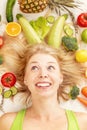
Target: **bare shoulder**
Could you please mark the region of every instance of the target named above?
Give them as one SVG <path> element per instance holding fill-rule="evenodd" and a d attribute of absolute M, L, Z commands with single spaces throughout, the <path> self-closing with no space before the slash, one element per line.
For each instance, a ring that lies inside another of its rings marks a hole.
<path fill-rule="evenodd" d="M 10 128 L 17 114 L 17 112 L 12 113 L 14 112 L 10 113 L 7 113 L 1 116 L 0 119 L 0 129 L 3 130 L 10 130 Z"/>
<path fill-rule="evenodd" d="M 85 112 L 77 112 L 75 113 L 78 119 L 86 119 L 87 122 L 87 113 Z"/>
<path fill-rule="evenodd" d="M 76 113 L 76 117 L 79 125 L 81 129 L 82 130 L 87 130 L 87 113 L 83 112 L 76 112 L 75 115 Z"/>

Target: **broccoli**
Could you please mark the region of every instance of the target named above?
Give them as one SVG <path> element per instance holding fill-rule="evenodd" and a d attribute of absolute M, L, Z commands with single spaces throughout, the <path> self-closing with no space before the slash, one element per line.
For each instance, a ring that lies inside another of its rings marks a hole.
<path fill-rule="evenodd" d="M 76 99 L 79 94 L 80 90 L 77 86 L 73 86 L 69 93 L 71 99 Z"/>
<path fill-rule="evenodd" d="M 74 51 L 78 49 L 78 45 L 77 40 L 75 37 L 63 36 L 62 39 L 62 43 L 66 50 L 70 51 Z"/>

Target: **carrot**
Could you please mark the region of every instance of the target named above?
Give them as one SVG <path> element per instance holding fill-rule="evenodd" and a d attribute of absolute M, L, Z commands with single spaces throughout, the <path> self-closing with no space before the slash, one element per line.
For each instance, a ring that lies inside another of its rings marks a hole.
<path fill-rule="evenodd" d="M 77 97 L 78 100 L 85 106 L 87 106 L 87 100 L 81 97 Z"/>
<path fill-rule="evenodd" d="M 86 86 L 81 89 L 81 93 L 86 97 L 87 97 L 87 86 Z"/>

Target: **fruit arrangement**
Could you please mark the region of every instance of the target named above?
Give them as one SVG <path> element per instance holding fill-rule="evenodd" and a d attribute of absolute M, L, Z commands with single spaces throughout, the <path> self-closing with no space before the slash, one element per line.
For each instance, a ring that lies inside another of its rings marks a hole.
<path fill-rule="evenodd" d="M 6 13 L 5 11 L 6 18 L 6 22 L 5 33 L 9 36 L 14 38 L 20 36 L 21 32 L 25 38 L 28 44 L 32 44 L 41 43 L 41 42 L 46 40 L 48 44 L 56 48 L 58 48 L 61 46 L 63 46 L 67 52 L 70 51 L 74 52 L 76 62 L 80 63 L 84 63 L 87 62 L 87 50 L 85 49 L 81 49 L 80 46 L 81 43 L 79 42 L 83 42 L 85 45 L 87 42 L 87 13 L 82 13 L 75 18 L 73 12 L 69 9 L 72 8 L 78 8 L 78 4 L 82 4 L 79 2 L 74 2 L 73 0 L 69 0 L 67 3 L 67 0 L 59 0 L 56 2 L 53 0 L 18 0 L 17 3 L 21 12 L 22 13 L 17 13 L 15 17 L 16 18 L 16 22 L 14 19 L 14 16 L 13 11 L 16 1 L 17 0 L 7 0 L 6 7 Z M 2 95 L 4 99 L 5 98 L 9 98 L 17 94 L 18 91 L 16 87 L 15 88 L 16 79 L 15 75 L 13 73 L 9 72 L 4 74 L 3 74 L 1 78 L 0 95 Z M 26 17 L 25 13 L 39 13 L 43 11 L 47 6 L 51 11 L 51 12 L 55 10 L 56 14 L 56 18 L 55 16 L 51 14 L 47 14 L 43 16 L 38 16 L 38 18 L 30 20 Z M 0 49 L 2 49 L 5 43 L 4 42 L 4 36 L 0 36 Z M 76 34 L 76 32 L 78 36 L 78 30 L 80 30 L 81 28 L 80 39 L 79 41 L 77 37 Z M 0 57 L 0 65 L 2 65 L 4 61 L 4 60 L 1 54 Z M 75 91 L 77 94 L 78 96 L 79 92 L 79 89 L 75 89 Z M 87 77 L 87 67 L 86 69 L 86 73 L 84 75 L 86 79 Z M 68 22 L 68 19 L 69 21 L 71 17 L 71 22 Z M 64 12 L 62 15 L 62 11 L 64 11 Z"/>

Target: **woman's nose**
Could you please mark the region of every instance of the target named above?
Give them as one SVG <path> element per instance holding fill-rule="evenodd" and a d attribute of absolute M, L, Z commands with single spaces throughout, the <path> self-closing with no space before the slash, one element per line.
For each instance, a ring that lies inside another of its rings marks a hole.
<path fill-rule="evenodd" d="M 40 78 L 47 78 L 48 77 L 48 73 L 47 70 L 43 69 L 44 70 L 41 70 L 40 74 Z"/>

